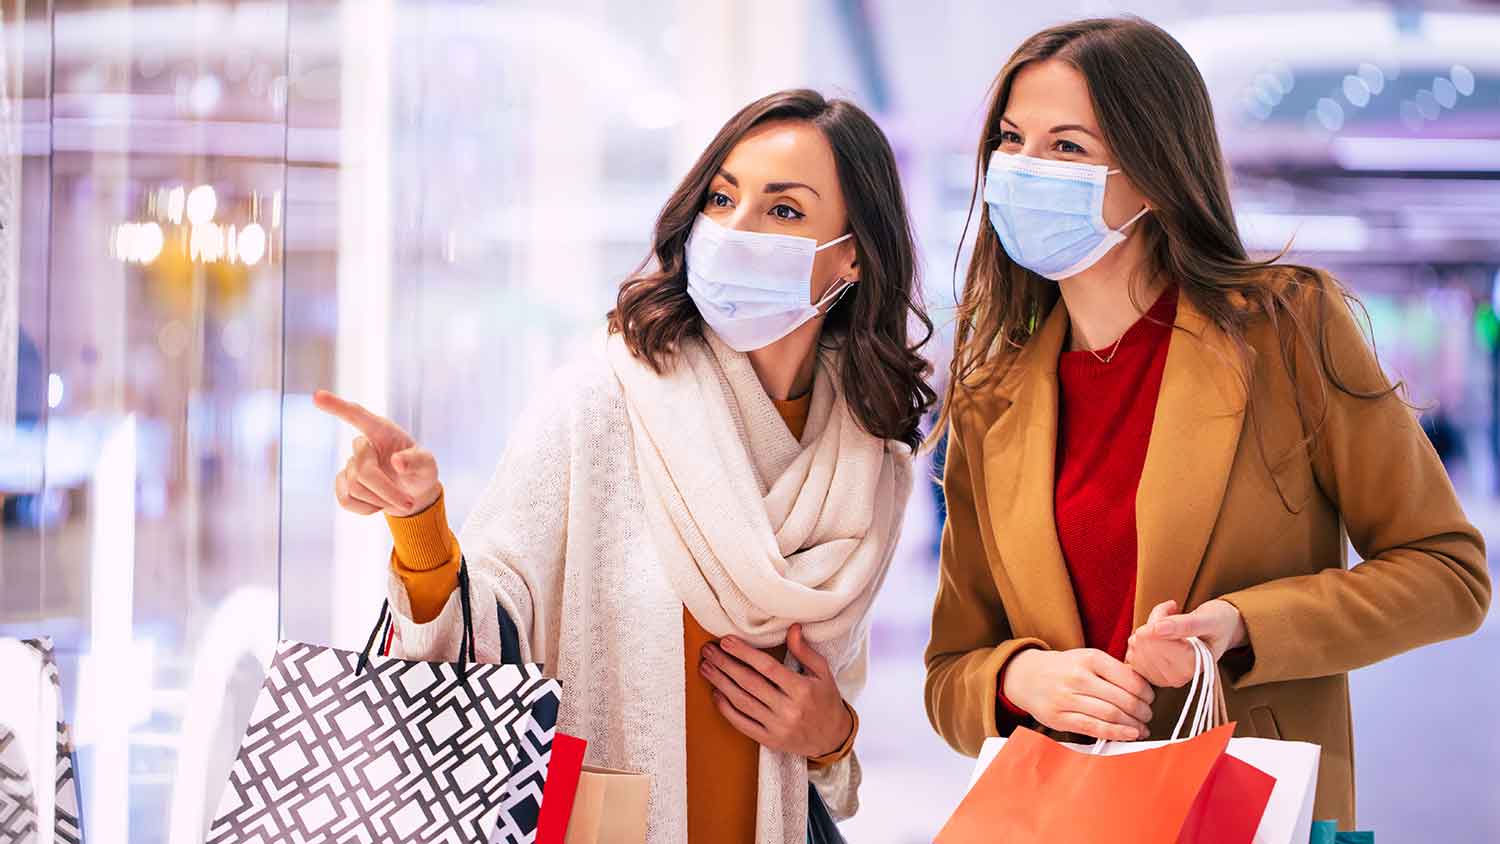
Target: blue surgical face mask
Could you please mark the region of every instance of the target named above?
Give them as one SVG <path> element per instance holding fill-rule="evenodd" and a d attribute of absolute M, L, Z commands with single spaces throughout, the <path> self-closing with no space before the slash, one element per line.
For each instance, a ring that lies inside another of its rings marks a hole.
<path fill-rule="evenodd" d="M 1120 172 L 1101 165 L 1057 161 L 995 151 L 991 156 L 985 180 L 984 195 L 989 219 L 1006 252 L 1015 263 L 1056 282 L 1086 270 L 1127 237 L 1125 230 L 1150 209 L 1145 207 L 1118 229 L 1110 229 L 1102 215 L 1107 176 Z"/>
<path fill-rule="evenodd" d="M 854 284 L 844 279 L 835 281 L 816 304 L 811 301 L 811 276 L 816 253 L 854 236 L 850 233 L 820 245 L 812 238 L 729 229 L 700 213 L 686 245 L 687 290 L 705 322 L 730 347 L 743 353 L 770 345 L 826 311 Z"/>

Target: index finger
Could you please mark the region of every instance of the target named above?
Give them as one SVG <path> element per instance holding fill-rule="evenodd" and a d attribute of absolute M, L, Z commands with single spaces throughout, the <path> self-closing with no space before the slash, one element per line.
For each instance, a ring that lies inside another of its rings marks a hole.
<path fill-rule="evenodd" d="M 321 410 L 340 419 L 359 430 L 373 440 L 388 432 L 393 424 L 356 403 L 348 401 L 326 390 L 320 390 L 314 393 L 314 404 Z"/>
<path fill-rule="evenodd" d="M 1096 670 L 1100 677 L 1137 698 L 1148 705 L 1152 703 L 1155 695 L 1149 683 L 1131 667 L 1107 654 L 1101 653 L 1096 663 Z"/>

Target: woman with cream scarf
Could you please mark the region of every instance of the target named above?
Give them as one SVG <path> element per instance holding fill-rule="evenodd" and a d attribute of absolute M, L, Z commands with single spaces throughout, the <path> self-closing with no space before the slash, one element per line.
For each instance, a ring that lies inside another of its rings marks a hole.
<path fill-rule="evenodd" d="M 448 528 L 435 458 L 395 424 L 324 392 L 318 405 L 360 429 L 353 456 L 335 482 L 341 505 L 358 513 L 385 513 L 394 536 L 390 596 L 397 623 L 393 654 L 422 659 L 454 659 L 462 629 L 456 573 L 464 559 L 471 574 L 471 609 L 480 660 L 498 658 L 497 603 L 520 628 L 523 656 L 554 671 L 564 689 L 558 728 L 589 740 L 589 763 L 651 775 L 648 841 L 801 844 L 807 834 L 808 780 L 837 817 L 855 812 L 860 772 L 853 746 L 859 723 L 851 702 L 864 683 L 870 607 L 889 567 L 910 486 L 918 419 L 934 400 L 907 321 L 929 324 L 916 298 L 912 241 L 893 156 L 883 134 L 858 107 L 808 91 L 786 91 L 752 102 L 724 126 L 668 201 L 657 223 L 652 258 L 622 284 L 602 347 L 549 380 L 513 432 L 492 483 L 456 538 Z"/>

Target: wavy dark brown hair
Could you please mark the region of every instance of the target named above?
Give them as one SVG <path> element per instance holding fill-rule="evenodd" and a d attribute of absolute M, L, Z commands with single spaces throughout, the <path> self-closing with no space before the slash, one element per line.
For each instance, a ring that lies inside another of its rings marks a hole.
<path fill-rule="evenodd" d="M 845 100 L 827 99 L 813 90 L 779 91 L 747 105 L 723 126 L 668 199 L 656 223 L 652 253 L 620 287 L 615 307 L 608 314 L 610 334 L 621 334 L 629 350 L 659 373 L 668 370 L 680 345 L 702 335 L 703 321 L 687 292 L 685 251 L 689 233 L 707 200 L 710 183 L 733 148 L 752 129 L 771 120 L 803 120 L 820 130 L 831 145 L 855 246 L 861 279 L 826 314 L 819 345 L 844 351 L 837 381 L 852 414 L 864 429 L 877 437 L 902 441 L 915 448 L 920 445 L 919 421 L 937 398 L 926 380 L 932 366 L 918 352 L 931 336 L 933 327 L 918 293 L 914 243 L 894 155 L 884 133 L 862 109 Z M 913 342 L 911 329 L 919 324 L 921 337 Z"/>
<path fill-rule="evenodd" d="M 1230 337 L 1246 362 L 1251 354 L 1245 333 L 1253 319 L 1268 318 L 1283 341 L 1283 359 L 1295 384 L 1293 345 L 1305 344 L 1326 398 L 1320 405 L 1326 415 L 1328 386 L 1362 398 L 1378 398 L 1396 389 L 1388 384 L 1367 391 L 1350 384 L 1336 371 L 1323 331 L 1334 292 L 1357 307 L 1358 301 L 1324 271 L 1281 261 L 1281 254 L 1267 260 L 1251 259 L 1241 239 L 1231 207 L 1226 168 L 1215 126 L 1210 98 L 1199 70 L 1182 46 L 1161 28 L 1135 17 L 1075 21 L 1043 30 L 1021 44 L 994 80 L 976 159 L 972 213 L 990 155 L 1001 144 L 1001 122 L 1016 73 L 1032 63 L 1054 59 L 1066 62 L 1084 75 L 1104 139 L 1117 158 L 1118 165 L 1146 197 L 1153 212 L 1136 224 L 1134 235 L 1146 239 L 1147 273 L 1177 283 L 1181 294 Z M 955 397 L 985 385 L 1000 372 L 987 364 L 1024 345 L 1060 297 L 1059 285 L 1015 263 L 1006 253 L 993 228 L 981 217 L 956 318 L 954 352 L 940 426 L 947 425 Z M 1308 421 L 1309 441 L 1322 425 L 1321 418 Z"/>

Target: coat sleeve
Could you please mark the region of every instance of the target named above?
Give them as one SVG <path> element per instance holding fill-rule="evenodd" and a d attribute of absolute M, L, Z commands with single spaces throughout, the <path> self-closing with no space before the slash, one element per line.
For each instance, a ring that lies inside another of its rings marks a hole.
<path fill-rule="evenodd" d="M 1237 681 L 1237 688 L 1332 675 L 1366 666 L 1420 646 L 1474 632 L 1486 616 L 1491 594 L 1484 540 L 1465 515 L 1442 464 L 1411 410 L 1390 386 L 1341 292 L 1332 280 L 1310 294 L 1301 322 L 1313 332 L 1321 319 L 1331 373 L 1358 393 L 1384 392 L 1378 399 L 1348 394 L 1323 378 L 1309 343 L 1293 343 L 1298 401 L 1311 436 L 1310 457 L 1316 483 L 1339 512 L 1351 542 L 1364 561 L 1348 570 L 1337 560 L 1319 573 L 1273 580 L 1222 597 L 1240 610 L 1249 633 L 1253 664 Z"/>
<path fill-rule="evenodd" d="M 1048 647 L 1038 638 L 1014 638 L 983 543 L 975 496 L 976 476 L 956 415 L 949 432 L 943 484 L 948 516 L 942 534 L 939 581 L 933 614 L 931 641 L 926 652 L 926 710 L 931 724 L 946 742 L 961 753 L 976 757 L 985 739 L 1013 729 L 1014 719 L 997 719 L 999 675 L 1011 657 L 1027 647 Z"/>
<path fill-rule="evenodd" d="M 547 663 L 562 597 L 572 451 L 573 403 L 550 389 L 542 393 L 520 417 L 484 493 L 461 530 L 458 543 L 470 573 L 470 600 L 478 660 L 493 663 L 500 660 L 497 605 L 510 616 L 519 632 L 524 661 Z M 399 575 L 391 573 L 389 595 L 396 623 L 399 653 L 409 659 L 450 660 L 457 658 L 462 631 L 462 613 L 458 589 L 454 589 L 436 617 L 422 624 L 413 619 L 409 596 Z"/>

